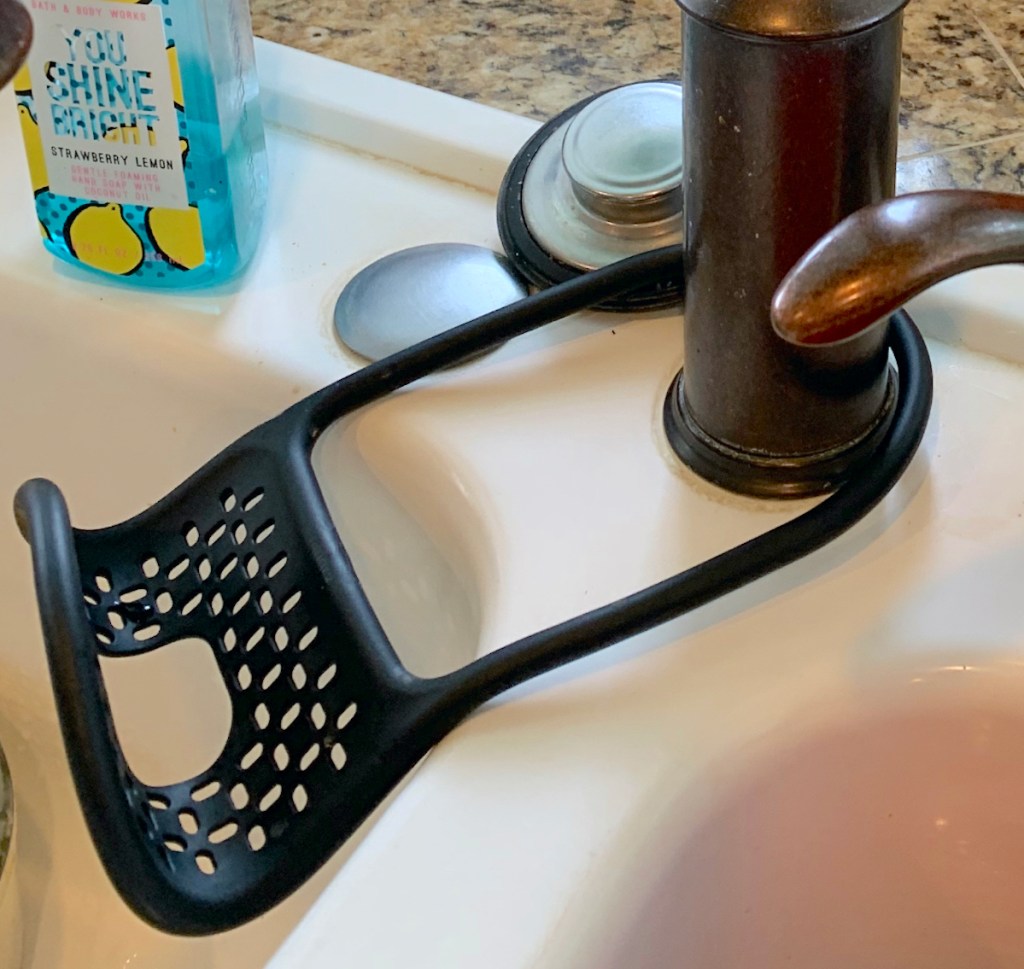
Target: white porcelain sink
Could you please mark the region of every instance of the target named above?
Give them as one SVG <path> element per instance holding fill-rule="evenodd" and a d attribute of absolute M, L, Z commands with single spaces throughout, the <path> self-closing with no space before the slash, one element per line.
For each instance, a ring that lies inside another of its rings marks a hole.
<path fill-rule="evenodd" d="M 649 863 L 640 892 L 629 900 L 633 920 L 588 964 L 592 967 L 651 969 L 681 965 L 701 969 L 752 966 L 774 969 L 820 966 L 855 969 L 868 965 L 918 969 L 960 969 L 965 966 L 1008 969 L 1024 962 L 1024 929 L 1019 915 L 1024 882 L 1024 777 L 1019 766 L 1024 724 L 1019 683 L 1005 685 L 990 672 L 956 668 L 887 696 L 868 696 L 832 709 L 816 724 L 803 723 L 766 740 L 762 751 L 744 767 L 711 774 L 715 792 L 696 823 L 669 827 Z"/>
<path fill-rule="evenodd" d="M 918 302 L 919 320 L 936 341 L 937 405 L 923 453 L 884 504 L 844 538 L 804 561 L 680 620 L 516 690 L 458 728 L 347 847 L 295 897 L 251 925 L 211 940 L 175 940 L 144 927 L 113 894 L 89 844 L 59 743 L 25 548 L 9 515 L 0 514 L 0 598 L 8 633 L 0 658 L 0 734 L 11 761 L 18 801 L 20 872 L 28 969 L 404 966 L 505 969 L 696 966 L 853 966 L 967 953 L 958 965 L 1019 966 L 1012 919 L 978 927 L 979 911 L 1010 909 L 1017 876 L 958 859 L 955 839 L 970 827 L 979 858 L 1024 853 L 1024 833 L 987 798 L 1016 791 L 1018 668 L 1024 617 L 1015 615 L 1017 563 L 1024 565 L 1024 371 L 1023 269 L 996 269 L 951 282 Z M 492 207 L 501 172 L 534 123 L 263 43 L 258 52 L 269 118 L 273 190 L 265 244 L 241 287 L 165 298 L 106 286 L 55 265 L 38 245 L 26 177 L 15 152 L 0 159 L 5 232 L 0 237 L 0 454 L 0 500 L 30 476 L 47 475 L 63 487 L 76 525 L 97 526 L 123 519 L 165 493 L 212 454 L 295 399 L 360 365 L 330 335 L 330 306 L 345 281 L 374 258 L 407 245 L 450 240 L 498 246 Z M 333 427 L 316 450 L 317 473 L 370 598 L 410 669 L 427 675 L 653 582 L 774 525 L 804 507 L 744 501 L 713 490 L 677 466 L 660 433 L 660 403 L 682 356 L 678 316 L 622 318 L 583 313 L 384 401 Z M 186 736 L 191 757 L 213 757 L 224 729 L 221 691 L 199 689 L 173 655 L 156 676 L 150 659 L 126 662 L 113 685 L 119 723 L 150 770 L 175 774 L 191 769 L 166 738 Z M 899 825 L 885 826 L 849 788 L 898 805 Z M 807 887 L 832 868 L 849 868 L 849 878 L 827 894 Z M 17 139 L 11 94 L 0 96 L 0 133 Z M 858 948 L 858 921 L 872 925 L 874 948 Z M 987 722 L 992 749 L 978 752 L 975 729 Z M 899 896 L 913 896 L 904 920 L 890 918 Z M 745 919 L 733 899 L 749 899 L 757 918 Z"/>

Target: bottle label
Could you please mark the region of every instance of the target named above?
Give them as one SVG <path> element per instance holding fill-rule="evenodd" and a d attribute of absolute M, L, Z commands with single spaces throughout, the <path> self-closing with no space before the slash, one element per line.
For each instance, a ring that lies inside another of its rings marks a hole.
<path fill-rule="evenodd" d="M 30 0 L 35 32 L 29 68 L 49 190 L 57 194 L 102 202 L 186 210 L 189 204 L 184 169 L 185 142 L 179 135 L 180 80 L 175 48 L 166 43 L 163 19 L 167 9 L 161 5 L 93 0 L 87 3 L 58 0 Z"/>

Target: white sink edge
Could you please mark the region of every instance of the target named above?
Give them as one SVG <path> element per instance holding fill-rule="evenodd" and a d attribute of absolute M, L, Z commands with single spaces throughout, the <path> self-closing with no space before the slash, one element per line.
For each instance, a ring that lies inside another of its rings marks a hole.
<path fill-rule="evenodd" d="M 256 45 L 263 111 L 268 122 L 404 164 L 496 194 L 509 160 L 540 125 L 536 121 L 262 39 L 257 39 Z"/>

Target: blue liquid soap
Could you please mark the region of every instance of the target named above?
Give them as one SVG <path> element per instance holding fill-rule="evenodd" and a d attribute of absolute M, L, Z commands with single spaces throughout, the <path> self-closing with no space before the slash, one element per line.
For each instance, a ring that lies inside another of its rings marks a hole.
<path fill-rule="evenodd" d="M 67 0 L 27 0 L 36 33 L 28 61 L 13 81 L 44 246 L 63 260 L 135 285 L 159 288 L 194 286 L 224 281 L 238 274 L 251 259 L 259 238 L 267 190 L 266 153 L 247 0 Z"/>

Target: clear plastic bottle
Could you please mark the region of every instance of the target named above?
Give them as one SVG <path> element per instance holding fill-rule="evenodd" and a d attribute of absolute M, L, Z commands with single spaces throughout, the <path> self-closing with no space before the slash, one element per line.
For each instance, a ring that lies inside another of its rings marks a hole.
<path fill-rule="evenodd" d="M 59 258 L 149 288 L 189 286 L 223 281 L 239 272 L 250 260 L 258 240 L 266 198 L 266 156 L 247 0 L 27 0 L 34 21 L 35 39 L 26 64 L 14 82 L 43 244 Z"/>

